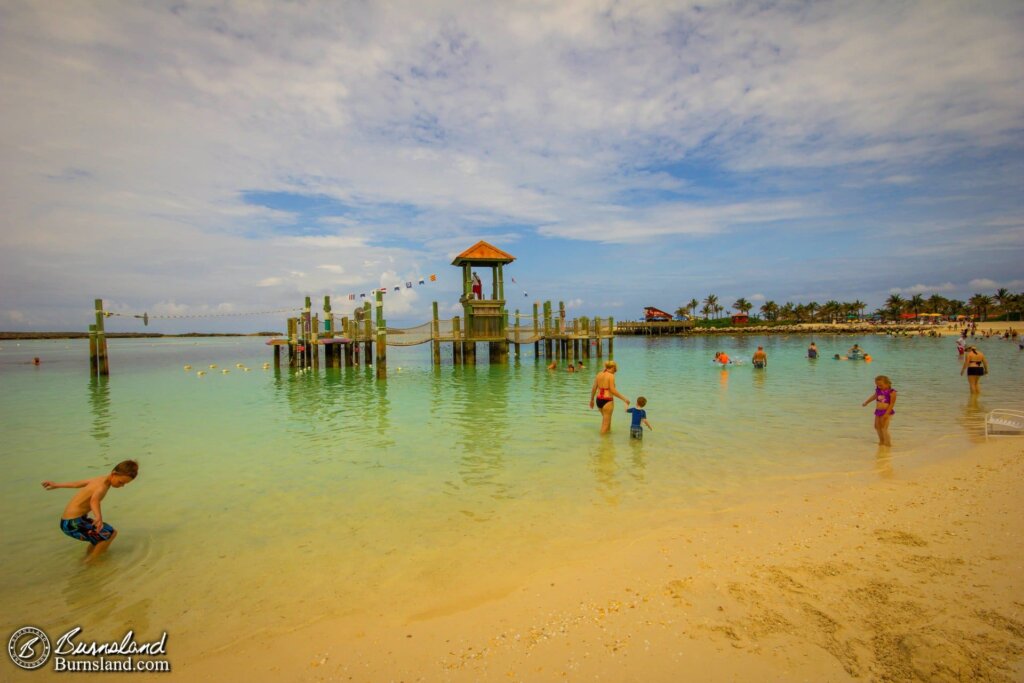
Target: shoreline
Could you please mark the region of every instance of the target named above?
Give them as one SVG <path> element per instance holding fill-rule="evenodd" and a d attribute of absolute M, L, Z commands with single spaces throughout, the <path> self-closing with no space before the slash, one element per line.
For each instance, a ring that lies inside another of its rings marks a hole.
<path fill-rule="evenodd" d="M 604 544 L 599 556 L 567 558 L 561 567 L 533 575 L 507 591 L 439 604 L 433 609 L 405 615 L 401 605 L 375 618 L 328 618 L 282 635 L 258 634 L 239 645 L 176 666 L 189 680 L 223 678 L 246 670 L 252 680 L 568 680 L 576 679 L 673 681 L 699 674 L 701 680 L 1020 680 L 1024 667 L 1024 466 L 1021 441 L 1010 438 L 977 445 L 960 456 L 906 469 L 884 455 L 876 463 L 877 480 L 838 476 L 826 488 L 689 516 L 667 528 Z"/>

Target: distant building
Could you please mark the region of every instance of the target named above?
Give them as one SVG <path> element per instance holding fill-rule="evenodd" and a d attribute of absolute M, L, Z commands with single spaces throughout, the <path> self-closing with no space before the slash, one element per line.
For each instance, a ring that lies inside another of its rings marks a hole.
<path fill-rule="evenodd" d="M 665 321 L 672 321 L 672 315 L 657 308 L 648 306 L 649 307 L 644 307 L 644 322 Z"/>
<path fill-rule="evenodd" d="M 739 313 L 731 316 L 732 324 L 737 325 L 741 325 L 749 323 L 749 318 L 748 314 L 744 313 Z"/>

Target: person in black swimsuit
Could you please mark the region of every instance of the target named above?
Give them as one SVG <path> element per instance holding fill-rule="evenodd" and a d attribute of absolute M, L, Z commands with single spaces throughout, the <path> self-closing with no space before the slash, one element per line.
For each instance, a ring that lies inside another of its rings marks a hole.
<path fill-rule="evenodd" d="M 981 377 L 988 373 L 987 358 L 972 345 L 967 348 L 960 374 L 963 376 L 966 371 L 971 394 L 975 394 L 980 393 L 979 381 Z"/>

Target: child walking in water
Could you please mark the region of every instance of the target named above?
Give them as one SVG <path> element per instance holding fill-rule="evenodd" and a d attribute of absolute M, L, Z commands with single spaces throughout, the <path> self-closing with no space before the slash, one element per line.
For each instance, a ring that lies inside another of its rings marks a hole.
<path fill-rule="evenodd" d="M 875 378 L 875 392 L 864 401 L 862 406 L 867 406 L 871 401 L 875 401 L 874 426 L 879 438 L 879 445 L 891 446 L 891 439 L 888 431 L 889 423 L 894 412 L 894 406 L 897 396 L 897 391 L 893 388 L 890 379 L 886 376 L 880 375 Z"/>
<path fill-rule="evenodd" d="M 641 425 L 646 425 L 649 429 L 653 429 L 646 418 L 646 412 L 644 408 L 647 402 L 645 397 L 641 396 L 636 399 L 636 407 L 628 407 L 625 412 L 632 413 L 632 419 L 630 431 L 630 439 L 643 439 L 643 429 Z"/>
<path fill-rule="evenodd" d="M 125 460 L 116 465 L 110 474 L 67 483 L 42 482 L 42 486 L 48 490 L 60 488 L 76 488 L 82 490 L 75 494 L 67 505 L 61 518 L 60 527 L 65 534 L 77 540 L 85 541 L 91 544 L 86 553 L 86 561 L 90 561 L 104 552 L 117 535 L 117 531 L 102 519 L 101 502 L 111 487 L 120 488 L 134 480 L 138 473 L 138 463 L 133 460 Z"/>

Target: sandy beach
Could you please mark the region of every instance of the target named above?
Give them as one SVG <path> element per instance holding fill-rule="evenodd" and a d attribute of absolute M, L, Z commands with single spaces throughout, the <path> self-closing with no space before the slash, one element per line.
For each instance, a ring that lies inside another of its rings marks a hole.
<path fill-rule="evenodd" d="M 412 680 L 809 681 L 1019 681 L 1024 675 L 1024 456 L 1021 440 L 1010 438 L 977 445 L 954 459 L 909 469 L 898 460 L 879 455 L 873 475 L 841 477 L 810 493 L 684 518 L 667 530 L 608 544 L 597 557 L 567 558 L 563 568 L 527 578 L 521 585 L 417 614 L 404 614 L 400 604 L 371 625 L 342 620 L 322 621 L 280 637 L 255 637 L 229 650 L 194 661 L 177 660 L 175 672 L 190 680 L 226 680 L 248 671 L 247 679 L 272 681 Z"/>

